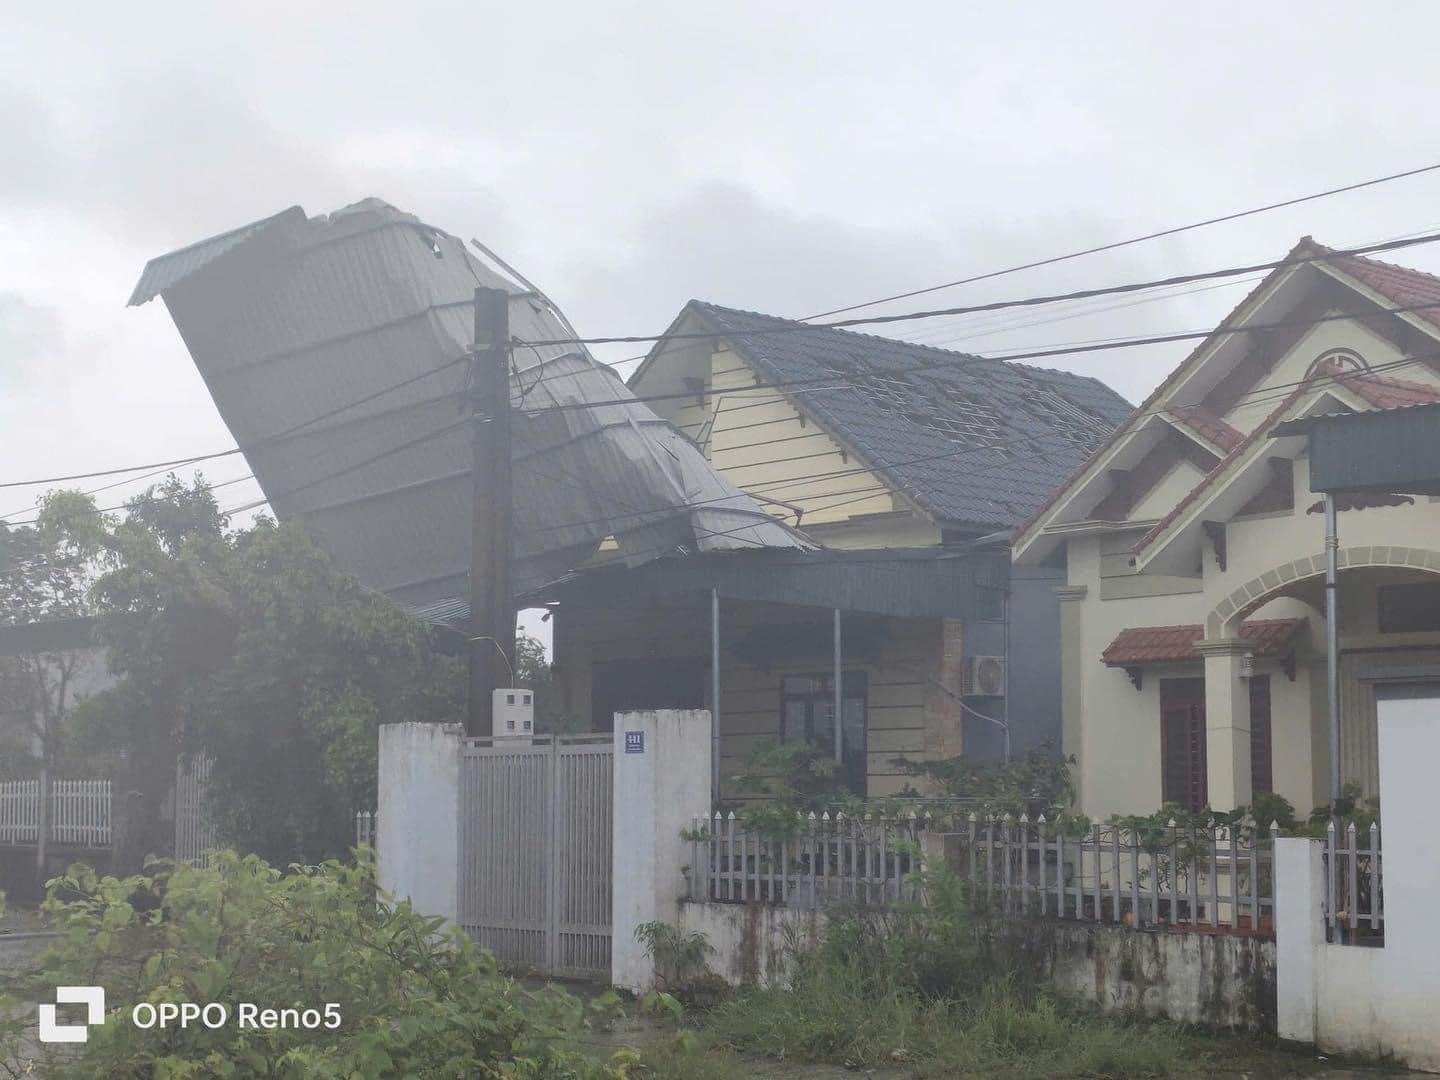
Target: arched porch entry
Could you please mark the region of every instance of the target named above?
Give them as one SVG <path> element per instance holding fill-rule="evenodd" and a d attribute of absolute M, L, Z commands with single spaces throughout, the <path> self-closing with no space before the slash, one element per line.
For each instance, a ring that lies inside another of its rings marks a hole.
<path fill-rule="evenodd" d="M 1215 808 L 1231 808 L 1252 803 L 1250 659 L 1253 644 L 1240 636 L 1241 622 L 1280 600 L 1290 600 L 1286 614 L 1306 616 L 1310 622 L 1310 649 L 1302 649 L 1295 662 L 1295 677 L 1304 682 L 1286 707 L 1305 714 L 1274 717 L 1277 732 L 1273 754 L 1304 755 L 1311 775 L 1314 805 L 1328 797 L 1327 770 L 1325 659 L 1323 646 L 1325 557 L 1318 554 L 1283 562 L 1241 584 L 1211 610 L 1205 621 L 1205 638 L 1196 644 L 1204 659 L 1208 793 Z M 1440 662 L 1440 550 L 1373 545 L 1341 548 L 1338 553 L 1340 596 L 1341 678 L 1341 779 L 1374 793 L 1378 785 L 1373 679 L 1379 671 Z M 1388 606 L 1417 603 L 1405 590 L 1425 583 L 1436 596 L 1434 629 L 1407 630 L 1385 625 Z M 1296 805 L 1302 815 L 1312 807 Z"/>

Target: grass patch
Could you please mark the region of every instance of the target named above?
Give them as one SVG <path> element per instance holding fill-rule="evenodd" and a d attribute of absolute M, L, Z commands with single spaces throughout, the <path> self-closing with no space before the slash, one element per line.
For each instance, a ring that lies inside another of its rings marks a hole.
<path fill-rule="evenodd" d="M 1170 1023 L 1116 1019 L 1045 996 L 1024 1001 L 1003 983 L 993 983 L 974 1000 L 929 1000 L 901 991 L 875 998 L 853 983 L 816 983 L 806 980 L 789 991 L 757 991 L 734 998 L 710 1013 L 705 1034 L 718 1045 L 784 1060 L 826 1062 L 851 1068 L 893 1069 L 919 1077 L 1003 1077 L 1007 1078 L 1096 1077 L 1204 1077 L 1243 1072 L 1272 1076 L 1294 1075 L 1313 1068 L 1313 1058 L 1287 1052 L 1244 1036 L 1215 1036 Z"/>

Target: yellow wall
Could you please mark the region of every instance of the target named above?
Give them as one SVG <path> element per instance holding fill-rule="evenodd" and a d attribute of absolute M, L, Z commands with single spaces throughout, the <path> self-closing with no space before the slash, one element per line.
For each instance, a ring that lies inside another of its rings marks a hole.
<path fill-rule="evenodd" d="M 694 375 L 703 379 L 704 390 L 691 399 L 656 402 L 657 410 L 702 446 L 708 460 L 733 483 L 759 497 L 777 499 L 803 508 L 799 526 L 819 532 L 840 525 L 858 525 L 854 531 L 835 531 L 835 547 L 879 547 L 939 543 L 937 528 L 876 474 L 864 469 L 855 456 L 792 405 L 780 390 L 754 385 L 761 380 L 739 355 L 722 344 L 709 354 L 707 369 Z M 767 508 L 793 525 L 796 514 L 781 505 L 769 504 Z M 671 362 L 671 356 L 661 355 L 655 364 Z M 853 393 L 850 389 L 814 392 Z M 644 397 L 644 381 L 635 388 Z"/>

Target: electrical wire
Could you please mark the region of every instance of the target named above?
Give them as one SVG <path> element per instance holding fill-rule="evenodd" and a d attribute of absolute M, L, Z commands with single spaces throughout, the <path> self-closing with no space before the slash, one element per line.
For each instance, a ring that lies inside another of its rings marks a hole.
<path fill-rule="evenodd" d="M 826 311 L 803 317 L 804 321 L 839 314 L 974 283 L 1118 249 L 1260 214 L 1440 170 L 1440 162 L 1314 193 L 1148 233 L 1143 235 L 1087 248 L 961 279 Z"/>
<path fill-rule="evenodd" d="M 748 330 L 726 330 L 725 336 L 769 336 L 823 329 L 843 329 L 855 326 L 889 324 L 949 316 L 1038 306 L 1091 297 L 1123 294 L 1168 286 L 1242 275 L 1363 256 L 1433 243 L 1440 239 L 1440 233 L 1430 233 L 1417 237 L 1408 237 L 1345 249 L 1336 249 L 1324 253 L 1251 264 L 1055 294 L 1046 294 L 931 310 L 867 316 L 822 323 L 786 322 L 782 325 Z M 517 339 L 514 343 L 534 347 L 603 344 L 712 339 L 718 335 L 710 332 L 558 338 L 534 340 Z"/>

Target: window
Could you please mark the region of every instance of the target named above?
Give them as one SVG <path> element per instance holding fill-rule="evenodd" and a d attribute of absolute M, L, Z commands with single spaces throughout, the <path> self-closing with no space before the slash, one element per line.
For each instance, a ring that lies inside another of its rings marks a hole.
<path fill-rule="evenodd" d="M 1440 583 L 1385 585 L 1378 588 L 1378 621 L 1380 633 L 1440 632 Z"/>
<path fill-rule="evenodd" d="M 1159 684 L 1162 734 L 1162 799 L 1192 810 L 1200 810 L 1208 803 L 1204 685 L 1204 678 L 1162 679 Z"/>
<path fill-rule="evenodd" d="M 1249 683 L 1252 791 L 1256 793 L 1273 791 L 1271 723 L 1271 679 L 1268 674 L 1250 677 Z"/>
<path fill-rule="evenodd" d="M 786 676 L 782 678 L 781 740 L 807 739 L 826 751 L 834 751 L 834 688 L 833 673 L 826 674 Z M 842 672 L 842 751 L 846 784 L 853 793 L 862 797 L 866 795 L 866 714 L 867 680 L 865 672 Z"/>

